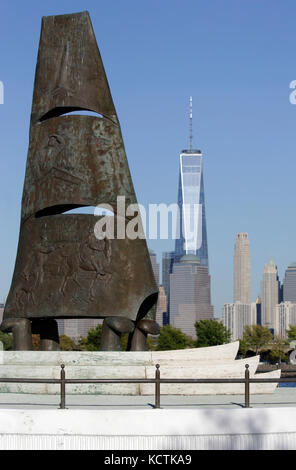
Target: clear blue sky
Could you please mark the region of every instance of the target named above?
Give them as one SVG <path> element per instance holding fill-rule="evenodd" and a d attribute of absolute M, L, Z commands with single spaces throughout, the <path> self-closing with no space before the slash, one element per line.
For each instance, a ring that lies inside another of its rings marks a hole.
<path fill-rule="evenodd" d="M 296 1 L 256 0 L 158 0 L 66 1 L 5 1 L 1 3 L 0 30 L 0 79 L 5 85 L 5 102 L 0 108 L 1 195 L 0 301 L 7 296 L 13 271 L 18 239 L 20 209 L 28 142 L 28 133 L 35 68 L 42 16 L 89 10 L 120 121 L 131 171 L 139 203 L 176 203 L 178 176 L 178 156 L 181 149 L 188 147 L 189 136 L 188 113 L 189 96 L 193 95 L 194 109 L 193 135 L 195 147 L 202 149 L 205 157 L 204 168 L 212 296 L 216 316 L 220 316 L 222 303 L 232 301 L 233 248 L 236 231 L 249 232 L 251 247 L 252 279 L 252 298 L 258 295 L 264 265 L 272 253 L 281 279 L 288 264 L 296 259 L 295 238 L 296 228 L 295 205 L 295 145 L 296 106 L 289 102 L 289 83 L 296 78 L 295 29 Z M 154 240 L 148 243 L 161 260 L 161 252 L 172 249 L 174 242 Z"/>

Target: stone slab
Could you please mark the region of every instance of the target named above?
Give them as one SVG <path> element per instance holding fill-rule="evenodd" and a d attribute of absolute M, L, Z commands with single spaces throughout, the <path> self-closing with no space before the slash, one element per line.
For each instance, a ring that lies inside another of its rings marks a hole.
<path fill-rule="evenodd" d="M 111 378 L 128 379 L 145 378 L 145 366 L 118 366 L 114 367 L 98 366 L 68 366 L 66 370 L 66 378 L 71 379 L 106 379 Z M 108 394 L 131 395 L 136 395 L 140 394 L 140 388 L 139 384 L 123 384 L 66 384 L 66 394 Z M 14 366 L 0 365 L 0 377 L 26 378 L 41 379 L 45 378 L 56 379 L 60 379 L 60 367 L 56 366 Z M 60 384 L 42 384 L 0 383 L 0 393 L 25 393 L 48 394 L 60 394 Z"/>
<path fill-rule="evenodd" d="M 218 363 L 227 361 L 235 359 L 239 348 L 239 341 L 234 342 L 222 345 L 200 348 L 187 349 L 170 351 L 151 351 L 151 359 L 153 364 L 160 363 L 174 362 L 179 360 L 184 361 L 194 361 L 212 363 Z"/>
<path fill-rule="evenodd" d="M 66 366 L 81 366 L 108 365 L 112 364 L 117 365 L 143 365 L 151 363 L 151 352 L 112 352 L 91 352 L 69 351 L 0 351 L 0 363 L 10 365 L 37 365 L 59 366 L 63 364 Z"/>
<path fill-rule="evenodd" d="M 236 378 L 244 378 L 245 374 L 245 365 L 249 364 L 250 377 L 254 376 L 259 363 L 260 356 L 256 356 L 246 359 L 225 362 L 220 364 L 212 363 L 197 363 L 189 365 L 182 364 L 178 367 L 176 365 L 164 365 L 160 368 L 161 378 L 166 379 L 180 378 L 189 379 L 195 379 Z M 182 383 L 178 384 L 161 384 L 161 394 L 176 394 L 189 395 L 213 393 L 215 394 L 226 393 L 225 390 L 231 391 L 234 384 L 230 384 L 226 387 L 224 386 L 228 384 L 186 384 Z M 143 395 L 150 395 L 154 393 L 154 384 L 140 384 L 140 393 Z M 155 367 L 146 367 L 146 378 L 154 378 L 155 374 Z"/>
<path fill-rule="evenodd" d="M 166 365 L 161 368 L 161 378 L 198 378 L 202 379 L 229 378 L 244 378 L 245 374 L 245 365 L 249 363 L 250 378 L 280 378 L 281 372 L 280 370 L 273 371 L 268 373 L 260 374 L 255 375 L 259 361 L 259 356 L 255 356 L 251 358 L 224 363 L 220 365 L 212 364 L 197 364 L 191 367 L 184 366 L 176 371 L 176 367 Z M 161 394 L 166 395 L 204 395 L 211 394 L 215 395 L 220 394 L 240 394 L 244 393 L 244 384 L 225 383 L 217 384 L 161 384 Z M 263 383 L 261 384 L 250 384 L 250 389 L 251 393 L 273 393 L 277 387 L 277 383 Z M 140 384 L 140 391 L 141 395 L 150 395 L 154 393 L 154 385 L 150 384 Z M 148 379 L 154 377 L 155 372 L 152 367 L 146 367 L 146 375 Z"/>
<path fill-rule="evenodd" d="M 178 361 L 221 362 L 235 359 L 239 346 L 239 341 L 227 344 L 203 348 L 194 348 L 190 349 L 166 351 L 116 352 L 103 352 L 99 351 L 95 352 L 67 351 L 0 351 L 0 363 L 19 365 L 28 364 L 37 365 L 35 364 L 59 365 L 63 364 L 68 365 L 92 365 L 129 364 L 127 365 L 138 364 L 142 365 L 147 364 L 164 363 Z"/>

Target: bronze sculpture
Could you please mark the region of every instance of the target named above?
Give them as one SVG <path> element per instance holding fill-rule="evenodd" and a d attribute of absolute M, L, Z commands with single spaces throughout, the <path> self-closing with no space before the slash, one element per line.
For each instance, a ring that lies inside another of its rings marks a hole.
<path fill-rule="evenodd" d="M 130 239 L 121 237 L 97 239 L 94 229 L 97 218 L 89 214 L 66 214 L 70 209 L 107 204 L 112 207 L 115 222 L 119 220 L 126 227 L 130 219 L 127 215 L 123 220 L 117 209 L 117 197 L 124 197 L 126 205 L 137 203 L 128 165 L 118 119 L 88 12 L 74 14 L 43 17 L 36 70 L 30 127 L 30 138 L 22 202 L 21 221 L 18 250 L 12 283 L 5 307 L 1 330 L 14 332 L 14 349 L 32 349 L 31 333 L 40 333 L 42 350 L 54 350 L 60 348 L 56 318 L 104 318 L 102 345 L 103 350 L 120 350 L 120 334 L 130 333 L 130 349 L 137 350 L 145 348 L 145 335 L 138 333 L 143 330 L 137 326 L 157 301 L 158 291 L 154 278 L 145 238 Z M 151 320 L 145 320 L 148 333 L 156 334 L 159 327 Z M 95 116 L 68 114 L 80 110 L 91 111 L 99 114 Z"/>

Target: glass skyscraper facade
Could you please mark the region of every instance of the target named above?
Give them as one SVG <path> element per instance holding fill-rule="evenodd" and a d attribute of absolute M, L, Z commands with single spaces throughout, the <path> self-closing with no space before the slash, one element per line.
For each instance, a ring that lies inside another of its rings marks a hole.
<path fill-rule="evenodd" d="M 183 255 L 195 255 L 200 259 L 201 265 L 208 266 L 208 255 L 207 236 L 204 189 L 203 174 L 203 170 L 202 165 L 203 161 L 202 152 L 199 150 L 183 150 L 180 155 L 180 166 L 178 196 L 178 204 L 180 213 L 179 226 L 179 232 L 177 235 L 175 246 L 175 260 L 179 261 Z"/>

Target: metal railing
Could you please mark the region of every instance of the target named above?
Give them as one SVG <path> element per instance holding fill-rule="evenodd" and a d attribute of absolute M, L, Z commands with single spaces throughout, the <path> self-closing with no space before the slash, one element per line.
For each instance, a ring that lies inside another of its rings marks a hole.
<path fill-rule="evenodd" d="M 155 384 L 155 403 L 154 408 L 159 409 L 160 407 L 160 398 L 161 394 L 160 387 L 161 384 L 215 384 L 227 383 L 229 384 L 238 383 L 245 383 L 245 403 L 244 408 L 250 408 L 250 383 L 283 383 L 296 382 L 296 377 L 266 378 L 250 378 L 249 365 L 245 364 L 245 374 L 244 378 L 218 379 L 171 379 L 162 379 L 160 375 L 160 365 L 156 363 L 155 378 L 147 379 L 133 378 L 135 379 L 66 379 L 65 366 L 63 363 L 61 366 L 60 379 L 44 379 L 22 378 L 0 378 L 0 383 L 34 383 L 39 384 L 43 383 L 48 384 L 60 384 L 60 409 L 66 409 L 66 384 L 112 384 L 125 383 L 130 384 L 134 383 L 141 384 Z M 295 374 L 295 369 L 288 371 Z"/>

